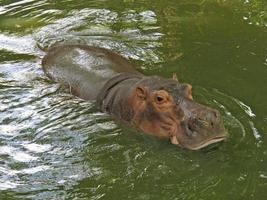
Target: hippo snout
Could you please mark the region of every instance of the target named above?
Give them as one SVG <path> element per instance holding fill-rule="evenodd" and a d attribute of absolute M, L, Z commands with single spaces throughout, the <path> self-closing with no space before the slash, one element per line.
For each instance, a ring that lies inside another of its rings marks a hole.
<path fill-rule="evenodd" d="M 184 133 L 180 138 L 181 144 L 185 147 L 190 149 L 195 150 L 202 148 L 210 144 L 218 142 L 226 139 L 227 133 L 224 127 L 222 118 L 219 112 L 215 109 L 196 103 L 192 101 L 188 101 L 186 104 L 185 102 L 183 108 L 185 115 L 186 113 L 185 119 L 182 124 L 183 129 Z"/>
<path fill-rule="evenodd" d="M 190 118 L 187 125 L 189 130 L 198 132 L 202 130 L 203 129 L 207 130 L 211 130 L 215 128 L 220 124 L 222 123 L 222 120 L 220 114 L 217 110 L 207 110 L 209 111 L 204 111 L 200 112 L 197 116 L 193 117 Z"/>

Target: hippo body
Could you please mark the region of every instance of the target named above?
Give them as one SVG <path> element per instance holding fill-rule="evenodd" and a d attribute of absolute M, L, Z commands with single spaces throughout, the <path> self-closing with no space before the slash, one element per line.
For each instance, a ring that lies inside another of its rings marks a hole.
<path fill-rule="evenodd" d="M 83 45 L 66 45 L 64 46 L 59 46 L 51 48 L 43 59 L 42 62 L 43 69 L 49 78 L 55 81 L 63 84 L 70 87 L 72 94 L 86 100 L 95 100 L 101 89 L 109 79 L 120 73 L 126 72 L 132 74 L 141 74 L 137 71 L 136 71 L 134 66 L 121 56 L 110 51 L 102 48 L 94 47 Z"/>
<path fill-rule="evenodd" d="M 106 112 L 123 121 L 136 127 L 146 133 L 161 138 L 169 139 L 171 143 L 182 147 L 194 150 L 199 149 L 213 143 L 221 141 L 225 139 L 226 133 L 219 112 L 216 110 L 197 103 L 192 100 L 191 85 L 179 83 L 176 78 L 168 79 L 156 76 L 145 76 L 136 70 L 134 65 L 121 56 L 109 50 L 97 47 L 82 45 L 64 45 L 51 48 L 43 59 L 42 64 L 43 69 L 49 78 L 53 80 L 69 87 L 72 94 L 86 100 L 95 100 L 99 108 L 102 112 Z"/>

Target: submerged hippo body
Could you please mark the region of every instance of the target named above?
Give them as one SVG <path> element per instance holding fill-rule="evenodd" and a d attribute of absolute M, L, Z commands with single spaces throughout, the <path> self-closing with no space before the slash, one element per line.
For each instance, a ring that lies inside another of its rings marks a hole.
<path fill-rule="evenodd" d="M 225 139 L 226 133 L 219 112 L 216 110 L 192 101 L 191 88 L 190 84 L 181 84 L 175 78 L 171 79 L 167 79 L 156 76 L 145 76 L 137 71 L 134 66 L 121 56 L 109 50 L 96 47 L 81 45 L 66 45 L 51 48 L 42 61 L 42 66 L 45 73 L 53 80 L 69 87 L 72 94 L 87 100 L 95 100 L 101 111 L 106 112 L 121 120 L 133 125 L 146 133 L 162 138 L 170 139 L 171 143 L 186 148 L 195 150 Z"/>

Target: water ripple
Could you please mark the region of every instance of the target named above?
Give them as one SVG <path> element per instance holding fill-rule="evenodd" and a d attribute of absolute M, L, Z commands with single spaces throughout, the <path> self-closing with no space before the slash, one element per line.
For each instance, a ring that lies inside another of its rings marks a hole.
<path fill-rule="evenodd" d="M 161 62 L 161 58 L 154 52 L 155 48 L 161 45 L 158 41 L 162 36 L 164 34 L 158 32 L 159 26 L 157 25 L 156 14 L 152 11 L 147 11 L 139 12 L 132 10 L 125 12 L 120 15 L 116 12 L 105 9 L 90 9 L 86 8 L 86 9 L 72 11 L 64 18 L 60 19 L 49 25 L 42 27 L 34 36 L 37 41 L 39 46 L 44 49 L 57 43 L 65 43 L 78 44 L 76 43 L 95 45 L 116 50 L 126 57 L 146 61 L 147 63 L 151 62 L 156 63 Z M 127 28 L 116 30 L 111 28 L 121 23 L 124 23 Z M 132 23 L 137 23 L 140 28 L 136 30 L 136 26 Z"/>
<path fill-rule="evenodd" d="M 185 59 L 177 66 L 199 64 L 186 60 L 192 56 L 202 56 L 201 51 L 193 48 L 192 44 L 201 31 L 201 37 L 205 38 L 206 31 L 214 36 L 212 17 L 220 18 L 220 14 L 210 15 L 218 3 L 203 2 L 199 5 L 186 1 L 160 3 L 145 1 L 140 2 L 124 1 L 119 9 L 114 8 L 115 4 L 108 1 L 73 1 L 23 0 L 10 2 L 6 1 L 0 7 L 1 22 L 0 45 L 0 188 L 0 199 L 82 199 L 232 199 L 249 198 L 255 195 L 254 199 L 264 199 L 266 184 L 266 155 L 263 124 L 267 121 L 266 115 L 262 122 L 254 104 L 254 107 L 244 99 L 240 99 L 215 89 L 196 88 L 197 100 L 220 110 L 229 133 L 228 140 L 216 146 L 195 152 L 188 151 L 172 146 L 168 142 L 153 138 L 114 121 L 111 117 L 96 110 L 93 102 L 87 102 L 72 96 L 63 88 L 47 79 L 41 70 L 40 59 L 44 53 L 39 47 L 44 50 L 58 43 L 74 43 L 95 45 L 115 50 L 128 58 L 136 59 L 144 70 L 151 66 L 158 66 L 169 51 L 180 52 L 185 51 Z M 201 39 L 200 43 L 212 45 L 209 40 Z M 231 9 L 227 7 L 226 18 Z M 196 31 L 191 35 L 185 35 L 192 31 Z M 168 65 L 170 55 L 165 60 Z M 100 8 L 94 6 L 102 3 Z M 261 197 L 256 198 L 257 191 Z M 189 55 L 192 50 L 195 55 Z M 207 12 L 209 16 L 202 16 Z M 170 72 L 166 69 L 166 76 Z"/>
<path fill-rule="evenodd" d="M 20 36 L 22 37 L 16 36 L 14 34 L 14 36 L 2 34 L 0 32 L 0 50 L 10 51 L 14 53 L 32 55 L 38 55 L 38 52 L 40 52 L 38 48 L 36 48 L 36 43 L 31 36 Z M 41 55 L 43 54 L 41 53 L 40 53 Z"/>
<path fill-rule="evenodd" d="M 225 124 L 230 136 L 231 140 L 235 142 L 231 144 L 236 148 L 241 145 L 250 141 L 250 137 L 253 136 L 256 141 L 257 148 L 259 148 L 261 143 L 263 142 L 261 134 L 255 126 L 253 122 L 257 116 L 250 107 L 240 100 L 232 96 L 226 94 L 216 89 L 211 91 L 203 88 L 196 88 L 201 90 L 201 94 L 200 99 L 210 106 L 215 107 L 222 111 Z"/>

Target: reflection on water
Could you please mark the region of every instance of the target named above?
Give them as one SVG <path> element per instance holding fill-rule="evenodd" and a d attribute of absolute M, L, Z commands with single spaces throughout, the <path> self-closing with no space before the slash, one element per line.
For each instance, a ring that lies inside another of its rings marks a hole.
<path fill-rule="evenodd" d="M 35 48 L 35 45 L 36 43 L 31 36 L 24 36 L 20 37 L 14 36 L 8 36 L 4 34 L 0 34 L 0 50 L 2 50 L 9 51 L 14 53 L 21 54 L 36 55 L 36 52 L 38 52 L 37 48 Z"/>
<path fill-rule="evenodd" d="M 186 1 L 157 2 L 153 1 L 88 1 L 84 2 L 70 1 L 24 0 L 11 3 L 7 1 L 0 6 L 0 173 L 0 199 L 28 198 L 33 199 L 192 199 L 266 199 L 267 172 L 266 151 L 266 94 L 260 92 L 265 90 L 267 71 L 264 64 L 266 55 L 266 32 L 264 28 L 265 4 L 258 1 L 245 1 L 241 4 L 237 1 L 198 1 L 194 3 Z M 142 134 L 113 120 L 108 115 L 98 112 L 93 102 L 87 102 L 69 95 L 60 85 L 52 83 L 41 71 L 40 60 L 47 48 L 59 43 L 77 43 L 101 46 L 116 51 L 138 63 L 146 74 L 159 74 L 169 78 L 174 70 L 183 81 L 193 82 L 195 99 L 220 110 L 229 134 L 228 140 L 197 152 L 187 151 Z M 240 29 L 245 32 L 244 37 L 230 37 L 236 30 L 239 34 Z M 248 24 L 255 25 L 255 31 Z M 246 38 L 255 38 L 248 42 Z M 234 26 L 228 22 L 233 21 Z"/>
<path fill-rule="evenodd" d="M 157 31 L 160 28 L 157 24 L 155 13 L 151 11 L 144 11 L 139 13 L 135 11 L 131 10 L 127 12 L 124 12 L 120 15 L 116 12 L 104 9 L 83 9 L 81 10 L 75 10 L 71 12 L 64 18 L 57 20 L 52 24 L 50 24 L 39 29 L 34 35 L 34 36 L 40 47 L 40 48 L 45 49 L 58 43 L 79 44 L 86 44 L 104 47 L 107 48 L 111 48 L 119 52 L 125 56 L 133 59 L 156 63 L 161 61 L 158 55 L 153 50 L 161 45 L 158 41 L 163 34 Z M 123 24 L 126 28 L 118 29 L 115 28 L 121 24 Z"/>

